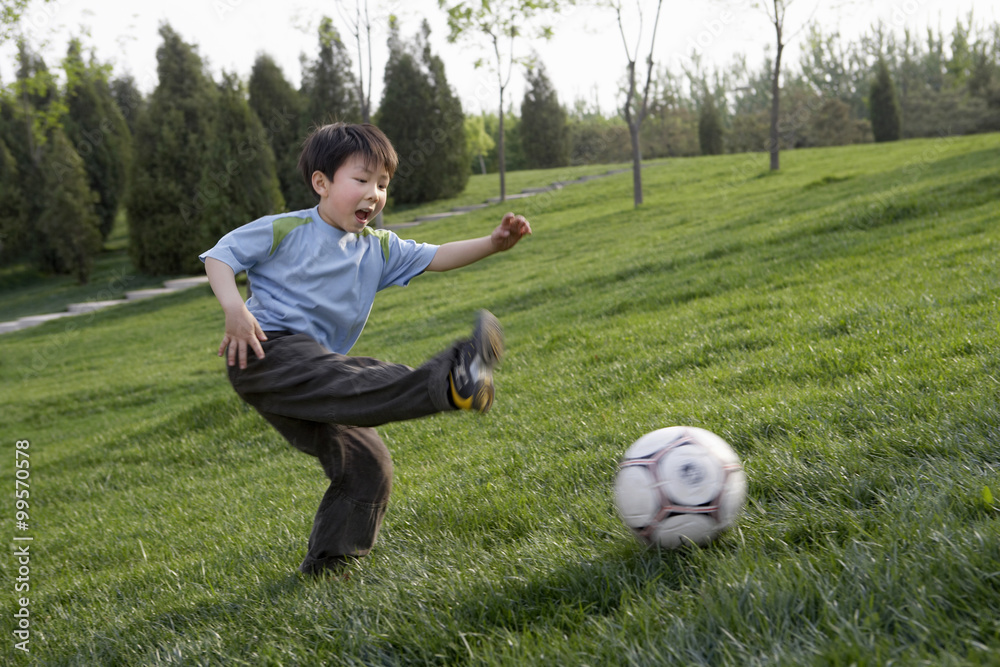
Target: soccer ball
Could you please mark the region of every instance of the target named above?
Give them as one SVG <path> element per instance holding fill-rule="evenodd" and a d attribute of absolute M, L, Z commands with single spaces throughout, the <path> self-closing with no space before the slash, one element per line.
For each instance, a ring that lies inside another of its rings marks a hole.
<path fill-rule="evenodd" d="M 687 544 L 705 545 L 734 523 L 743 506 L 746 495 L 746 479 L 740 459 L 728 443 L 714 433 L 695 427 L 675 426 L 654 431 L 643 436 L 630 446 L 623 456 L 615 482 L 614 495 L 615 504 L 623 521 L 639 539 L 647 543 L 671 549 Z"/>

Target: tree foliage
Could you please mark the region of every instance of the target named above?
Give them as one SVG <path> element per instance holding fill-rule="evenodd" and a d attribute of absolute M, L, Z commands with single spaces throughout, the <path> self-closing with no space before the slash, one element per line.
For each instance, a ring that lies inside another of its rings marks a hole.
<path fill-rule="evenodd" d="M 108 68 L 97 64 L 92 59 L 88 64 L 83 61 L 80 40 L 71 40 L 63 66 L 66 76 L 65 92 L 67 112 L 64 124 L 66 135 L 83 161 L 90 189 L 97 195 L 95 204 L 102 241 L 109 237 L 124 194 L 131 153 L 131 134 L 111 91 L 108 81 Z"/>
<path fill-rule="evenodd" d="M 152 94 L 145 112 L 138 118 L 134 140 L 135 157 L 127 205 L 131 258 L 138 270 L 153 274 L 178 274 L 200 270 L 197 255 L 207 247 L 198 202 L 202 171 L 212 139 L 218 94 L 195 47 L 185 43 L 168 24 L 160 27 L 162 43 L 157 52 L 158 85 Z"/>
<path fill-rule="evenodd" d="M 300 146 L 304 138 L 304 100 L 300 93 L 287 81 L 282 71 L 270 56 L 262 54 L 257 57 L 252 68 L 248 86 L 249 105 L 259 119 L 273 154 L 282 197 L 290 208 L 297 210 L 314 206 L 313 193 L 307 188 L 298 169 Z"/>
<path fill-rule="evenodd" d="M 84 162 L 60 127 L 50 132 L 44 153 L 44 192 L 47 200 L 34 224 L 42 240 L 36 247 L 41 268 L 45 271 L 74 275 L 81 284 L 88 281 L 94 258 L 101 249 L 100 219 L 95 210 L 98 197 L 90 188 Z"/>
<path fill-rule="evenodd" d="M 875 141 L 882 142 L 899 140 L 901 136 L 901 114 L 894 83 L 886 63 L 880 59 L 876 68 L 875 79 L 871 86 L 870 97 L 870 103 L 871 123 Z"/>
<path fill-rule="evenodd" d="M 281 212 L 285 206 L 275 168 L 275 159 L 261 121 L 249 107 L 243 86 L 234 75 L 224 74 L 218 88 L 218 101 L 213 120 L 213 128 L 202 168 L 200 181 L 194 201 L 194 209 L 184 214 L 199 216 L 203 249 L 210 247 L 218 239 L 233 229 L 265 215 Z"/>
<path fill-rule="evenodd" d="M 559 102 L 557 94 L 546 74 L 544 66 L 540 65 L 528 70 L 526 78 L 528 85 L 521 106 L 521 139 L 527 167 L 533 169 L 549 168 L 563 166 L 569 164 L 569 129 L 567 123 L 567 113 Z"/>
<path fill-rule="evenodd" d="M 448 83 L 441 59 L 432 53 L 429 43 L 430 28 L 425 20 L 420 33 L 409 44 L 400 38 L 398 23 L 392 22 L 389 43 L 389 57 L 385 72 L 385 85 L 377 120 L 378 124 L 394 144 L 401 161 L 391 183 L 389 194 L 395 203 L 415 203 L 453 196 L 464 189 L 470 174 L 466 153 L 465 121 L 460 102 Z"/>
<path fill-rule="evenodd" d="M 700 150 L 703 155 L 717 155 L 723 153 L 723 130 L 714 98 L 711 94 L 706 94 L 699 114 L 698 133 Z"/>
<path fill-rule="evenodd" d="M 302 84 L 300 91 L 304 99 L 306 129 L 337 121 L 356 122 L 361 119 L 356 91 L 357 85 L 352 70 L 351 60 L 344 43 L 329 17 L 323 17 L 318 30 L 318 49 L 316 59 L 312 61 L 303 60 Z"/>

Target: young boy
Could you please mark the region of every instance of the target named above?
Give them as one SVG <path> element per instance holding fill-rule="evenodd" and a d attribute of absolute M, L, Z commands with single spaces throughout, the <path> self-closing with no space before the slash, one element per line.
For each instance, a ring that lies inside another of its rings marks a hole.
<path fill-rule="evenodd" d="M 362 331 L 377 291 L 392 285 L 405 285 L 421 272 L 453 270 L 510 248 L 532 231 L 527 220 L 508 212 L 490 236 L 436 245 L 400 239 L 395 233 L 366 226 L 385 207 L 387 186 L 399 162 L 388 138 L 376 126 L 338 123 L 321 127 L 307 138 L 298 163 L 304 178 L 320 199 L 316 208 L 260 218 L 227 234 L 210 250 L 202 254 L 210 284 L 225 313 L 225 333 L 217 354 L 227 356 L 229 377 L 234 389 L 295 447 L 318 458 L 330 482 L 316 515 L 301 571 L 310 575 L 337 569 L 349 559 L 367 555 L 376 539 L 392 486 L 392 464 L 388 450 L 372 426 L 458 409 L 489 411 L 494 397 L 492 370 L 503 354 L 503 334 L 497 319 L 481 310 L 471 338 L 459 341 L 416 369 L 369 358 L 346 356 Z M 235 274 L 246 270 L 252 286 L 252 297 L 244 303 L 235 283 Z"/>

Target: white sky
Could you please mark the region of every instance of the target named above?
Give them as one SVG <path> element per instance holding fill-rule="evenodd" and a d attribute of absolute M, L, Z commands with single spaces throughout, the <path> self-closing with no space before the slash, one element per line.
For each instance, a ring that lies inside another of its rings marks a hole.
<path fill-rule="evenodd" d="M 99 61 L 113 63 L 116 72 L 131 72 L 144 92 L 150 92 L 156 83 L 156 50 L 160 43 L 157 27 L 165 20 L 189 43 L 195 44 L 217 78 L 223 68 L 247 78 L 257 53 L 264 51 L 274 58 L 294 86 L 300 82 L 300 54 L 312 59 L 317 43 L 316 31 L 321 17 L 329 14 L 346 40 L 348 31 L 333 0 L 170 0 L 152 3 L 127 2 L 123 0 L 34 0 L 25 15 L 24 30 L 52 70 L 58 69 L 70 37 L 88 31 L 84 44 L 95 48 Z M 592 7 L 571 7 L 553 21 L 555 36 L 550 42 L 518 39 L 516 50 L 524 56 L 534 47 L 556 88 L 561 102 L 569 107 L 579 97 L 598 104 L 607 116 L 615 106 L 626 63 L 625 49 L 613 12 Z M 665 0 L 653 58 L 677 73 L 696 49 L 709 63 L 727 66 L 736 54 L 745 54 L 753 69 L 762 63 L 766 46 L 774 42 L 774 29 L 752 0 Z M 466 113 L 497 109 L 496 73 L 472 66 L 476 58 L 492 56 L 481 38 L 449 45 L 445 17 L 436 0 L 368 0 L 375 25 L 373 40 L 373 107 L 377 107 L 387 52 L 385 16 L 391 11 L 400 17 L 403 37 L 410 38 L 418 31 L 422 17 L 430 21 L 432 48 L 445 61 L 447 78 L 461 99 Z M 973 11 L 976 24 L 1000 22 L 1000 0 L 794 0 L 789 9 L 785 30 L 796 30 L 813 16 L 828 34 L 838 29 L 845 40 L 855 38 L 880 19 L 898 33 L 906 26 L 921 31 L 929 26 L 949 33 L 956 19 Z M 10 82 L 14 72 L 14 50 L 9 43 L 0 49 L 0 82 Z M 518 109 L 524 90 L 522 71 L 515 69 L 507 98 Z M 797 64 L 802 33 L 787 47 L 785 63 Z M 645 40 L 639 55 L 643 62 L 649 47 Z M 634 43 L 636 30 L 626 29 L 627 36 Z M 642 3 L 653 11 L 656 3 L 646 0 Z M 353 0 L 341 0 L 342 5 L 354 6 Z M 351 42 L 352 61 L 358 60 Z M 637 5 L 625 1 L 628 10 Z"/>

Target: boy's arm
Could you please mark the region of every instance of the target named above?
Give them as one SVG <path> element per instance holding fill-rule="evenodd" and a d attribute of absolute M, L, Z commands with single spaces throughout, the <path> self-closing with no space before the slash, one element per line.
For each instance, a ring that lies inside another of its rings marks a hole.
<path fill-rule="evenodd" d="M 512 247 L 524 236 L 532 234 L 530 224 L 523 216 L 506 213 L 500 224 L 489 236 L 473 239 L 446 243 L 438 247 L 434 257 L 425 270 L 430 271 L 446 271 L 462 267 L 480 260 L 494 253 L 507 250 Z"/>
<path fill-rule="evenodd" d="M 264 352 L 260 342 L 268 339 L 259 324 L 246 307 L 235 281 L 235 276 L 232 268 L 224 262 L 208 256 L 205 260 L 205 267 L 209 282 L 225 314 L 225 334 L 218 351 L 218 356 L 223 356 L 228 346 L 228 366 L 235 366 L 238 358 L 240 368 L 245 369 L 247 365 L 247 348 L 250 347 L 259 359 L 264 359 Z"/>

